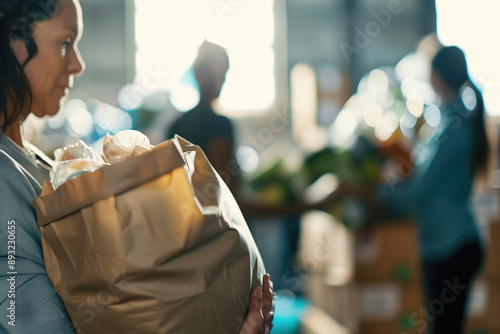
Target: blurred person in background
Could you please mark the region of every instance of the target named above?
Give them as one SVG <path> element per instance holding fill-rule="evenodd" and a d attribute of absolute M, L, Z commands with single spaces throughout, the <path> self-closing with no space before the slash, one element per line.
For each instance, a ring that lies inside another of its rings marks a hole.
<path fill-rule="evenodd" d="M 74 328 L 63 304 L 48 278 L 43 261 L 40 231 L 37 224 L 35 210 L 31 203 L 41 193 L 43 183 L 49 178 L 49 172 L 52 161 L 39 150 L 23 139 L 22 124 L 30 114 L 40 117 L 55 115 L 59 110 L 64 99 L 73 83 L 73 78 L 83 72 L 84 66 L 78 47 L 83 30 L 81 8 L 78 0 L 1 0 L 0 5 L 0 220 L 0 264 L 3 269 L 0 275 L 0 290 L 3 298 L 0 302 L 0 307 L 4 312 L 0 318 L 1 333 L 75 333 Z M 248 334 L 267 333 L 266 328 L 272 320 L 271 300 L 263 300 L 261 288 L 256 288 L 252 293 L 249 312 L 240 333 Z M 11 288 L 7 267 L 12 263 L 16 265 L 9 270 L 19 272 L 15 277 L 15 303 L 13 319 L 11 310 L 13 299 L 6 294 Z"/>
<path fill-rule="evenodd" d="M 423 273 L 423 281 L 426 305 L 429 309 L 428 334 L 457 334 L 463 332 L 467 299 L 470 292 L 473 280 L 483 260 L 483 248 L 478 227 L 472 211 L 471 195 L 473 190 L 474 179 L 486 175 L 489 156 L 489 146 L 485 129 L 483 100 L 480 92 L 470 81 L 465 56 L 462 50 L 454 46 L 443 48 L 436 54 L 432 62 L 431 83 L 442 100 L 442 117 L 440 127 L 430 140 L 420 147 L 417 157 L 413 174 L 407 179 L 399 183 L 383 185 L 375 191 L 345 183 L 341 183 L 335 195 L 342 197 L 361 197 L 372 203 L 377 203 L 385 207 L 387 212 L 394 217 L 409 214 L 414 217 L 418 225 L 418 234 Z M 437 312 L 433 304 L 440 301 L 444 306 Z"/>
<path fill-rule="evenodd" d="M 235 136 L 234 127 L 230 119 L 216 113 L 213 107 L 220 95 L 230 66 L 229 57 L 224 48 L 216 44 L 204 41 L 200 47 L 193 65 L 193 71 L 199 87 L 200 99 L 196 107 L 180 116 L 171 126 L 167 134 L 168 138 L 178 135 L 201 147 L 212 165 L 229 187 L 247 221 L 269 271 L 275 279 L 275 288 L 280 289 L 287 287 L 283 279 L 283 271 L 288 267 L 294 264 L 300 230 L 300 215 L 306 211 L 314 209 L 321 209 L 327 206 L 327 199 L 311 203 L 298 200 L 290 204 L 280 203 L 270 203 L 260 198 L 249 198 L 242 195 L 239 175 L 242 173 L 235 157 Z M 273 246 L 268 246 L 271 241 Z"/>
<path fill-rule="evenodd" d="M 199 103 L 195 108 L 183 114 L 175 120 L 168 131 L 168 138 L 173 138 L 176 134 L 201 147 L 210 162 L 232 191 L 245 216 L 262 215 L 297 215 L 309 209 L 321 208 L 327 203 L 323 201 L 309 204 L 301 202 L 290 205 L 273 205 L 245 200 L 238 196 L 238 176 L 241 172 L 235 156 L 235 136 L 233 123 L 226 117 L 218 114 L 214 110 L 213 106 L 220 96 L 230 65 L 228 54 L 224 48 L 208 41 L 204 41 L 199 49 L 197 57 L 193 65 L 193 71 L 199 87 L 200 97 Z"/>
<path fill-rule="evenodd" d="M 176 134 L 200 146 L 215 169 L 222 175 L 229 175 L 225 180 L 231 190 L 234 190 L 235 178 L 239 171 L 227 172 L 229 161 L 235 161 L 234 148 L 234 129 L 230 120 L 214 111 L 213 104 L 219 97 L 229 68 L 229 59 L 225 50 L 219 45 L 204 41 L 200 48 L 193 66 L 194 75 L 199 86 L 200 98 L 198 105 L 178 118 L 171 126 L 167 138 L 173 138 Z M 236 163 L 234 168 L 238 168 Z M 226 173 L 221 174 L 222 170 Z"/>

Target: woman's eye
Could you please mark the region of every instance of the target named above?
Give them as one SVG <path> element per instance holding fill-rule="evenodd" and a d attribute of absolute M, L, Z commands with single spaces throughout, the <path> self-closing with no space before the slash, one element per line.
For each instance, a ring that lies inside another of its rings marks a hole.
<path fill-rule="evenodd" d="M 69 40 L 67 40 L 62 43 L 61 52 L 62 50 L 62 55 L 65 56 L 66 56 L 67 51 L 71 44 L 71 40 L 67 39 Z"/>
<path fill-rule="evenodd" d="M 69 40 L 64 41 L 62 44 L 62 48 L 67 49 L 69 48 L 71 44 L 71 40 L 67 39 Z"/>

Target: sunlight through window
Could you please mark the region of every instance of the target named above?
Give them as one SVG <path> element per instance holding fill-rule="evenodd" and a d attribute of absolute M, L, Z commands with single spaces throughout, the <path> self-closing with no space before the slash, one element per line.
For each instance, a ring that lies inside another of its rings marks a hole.
<path fill-rule="evenodd" d="M 191 0 L 136 0 L 136 39 L 137 47 L 136 64 L 137 74 L 135 83 L 144 87 L 148 90 L 169 89 L 180 109 L 187 109 L 197 104 L 198 94 L 192 92 L 197 88 L 190 68 L 196 56 L 198 48 L 205 39 L 223 46 L 228 51 L 231 65 L 220 99 L 220 105 L 224 112 L 233 116 L 243 115 L 243 111 L 256 111 L 269 109 L 274 105 L 276 97 L 274 10 L 274 0 L 253 1 L 243 0 L 236 1 L 221 0 L 213 1 Z"/>
<path fill-rule="evenodd" d="M 500 11 L 500 2 L 496 0 L 460 0 L 436 0 L 438 31 L 438 37 L 444 45 L 455 45 L 463 49 L 467 57 L 471 77 L 481 90 L 485 101 L 486 111 L 493 116 L 500 116 L 500 21 L 497 16 Z"/>

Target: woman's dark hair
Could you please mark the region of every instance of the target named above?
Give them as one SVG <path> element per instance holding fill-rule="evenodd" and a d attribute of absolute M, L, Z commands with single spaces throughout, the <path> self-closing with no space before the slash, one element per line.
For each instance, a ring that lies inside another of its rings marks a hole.
<path fill-rule="evenodd" d="M 475 174 L 483 174 L 487 172 L 490 150 L 489 144 L 486 133 L 484 115 L 484 104 L 481 92 L 470 80 L 465 56 L 462 50 L 455 46 L 449 46 L 442 49 L 437 53 L 432 62 L 432 68 L 438 72 L 446 85 L 455 93 L 460 94 L 462 89 L 466 87 L 472 88 L 476 96 L 476 104 L 474 109 L 472 110 L 473 114 L 473 156 L 472 166 Z"/>
<path fill-rule="evenodd" d="M 47 20 L 55 15 L 61 0 L 0 0 L 0 135 L 7 126 L 15 122 L 25 110 L 31 108 L 32 98 L 32 93 L 27 79 L 24 73 L 24 68 L 29 61 L 36 55 L 38 49 L 33 36 L 34 28 L 34 24 L 39 21 Z M 17 59 L 11 47 L 10 42 L 15 39 L 24 42 L 29 57 L 21 64 Z M 11 113 L 8 113 L 7 101 L 10 99 L 13 104 L 13 109 Z"/>

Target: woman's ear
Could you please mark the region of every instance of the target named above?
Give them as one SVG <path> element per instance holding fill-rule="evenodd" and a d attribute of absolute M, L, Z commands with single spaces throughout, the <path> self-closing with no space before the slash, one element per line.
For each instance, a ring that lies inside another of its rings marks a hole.
<path fill-rule="evenodd" d="M 13 52 L 20 64 L 23 64 L 28 58 L 28 54 L 27 49 L 25 44 L 22 40 L 15 38 L 11 38 L 10 41 L 10 45 Z"/>

